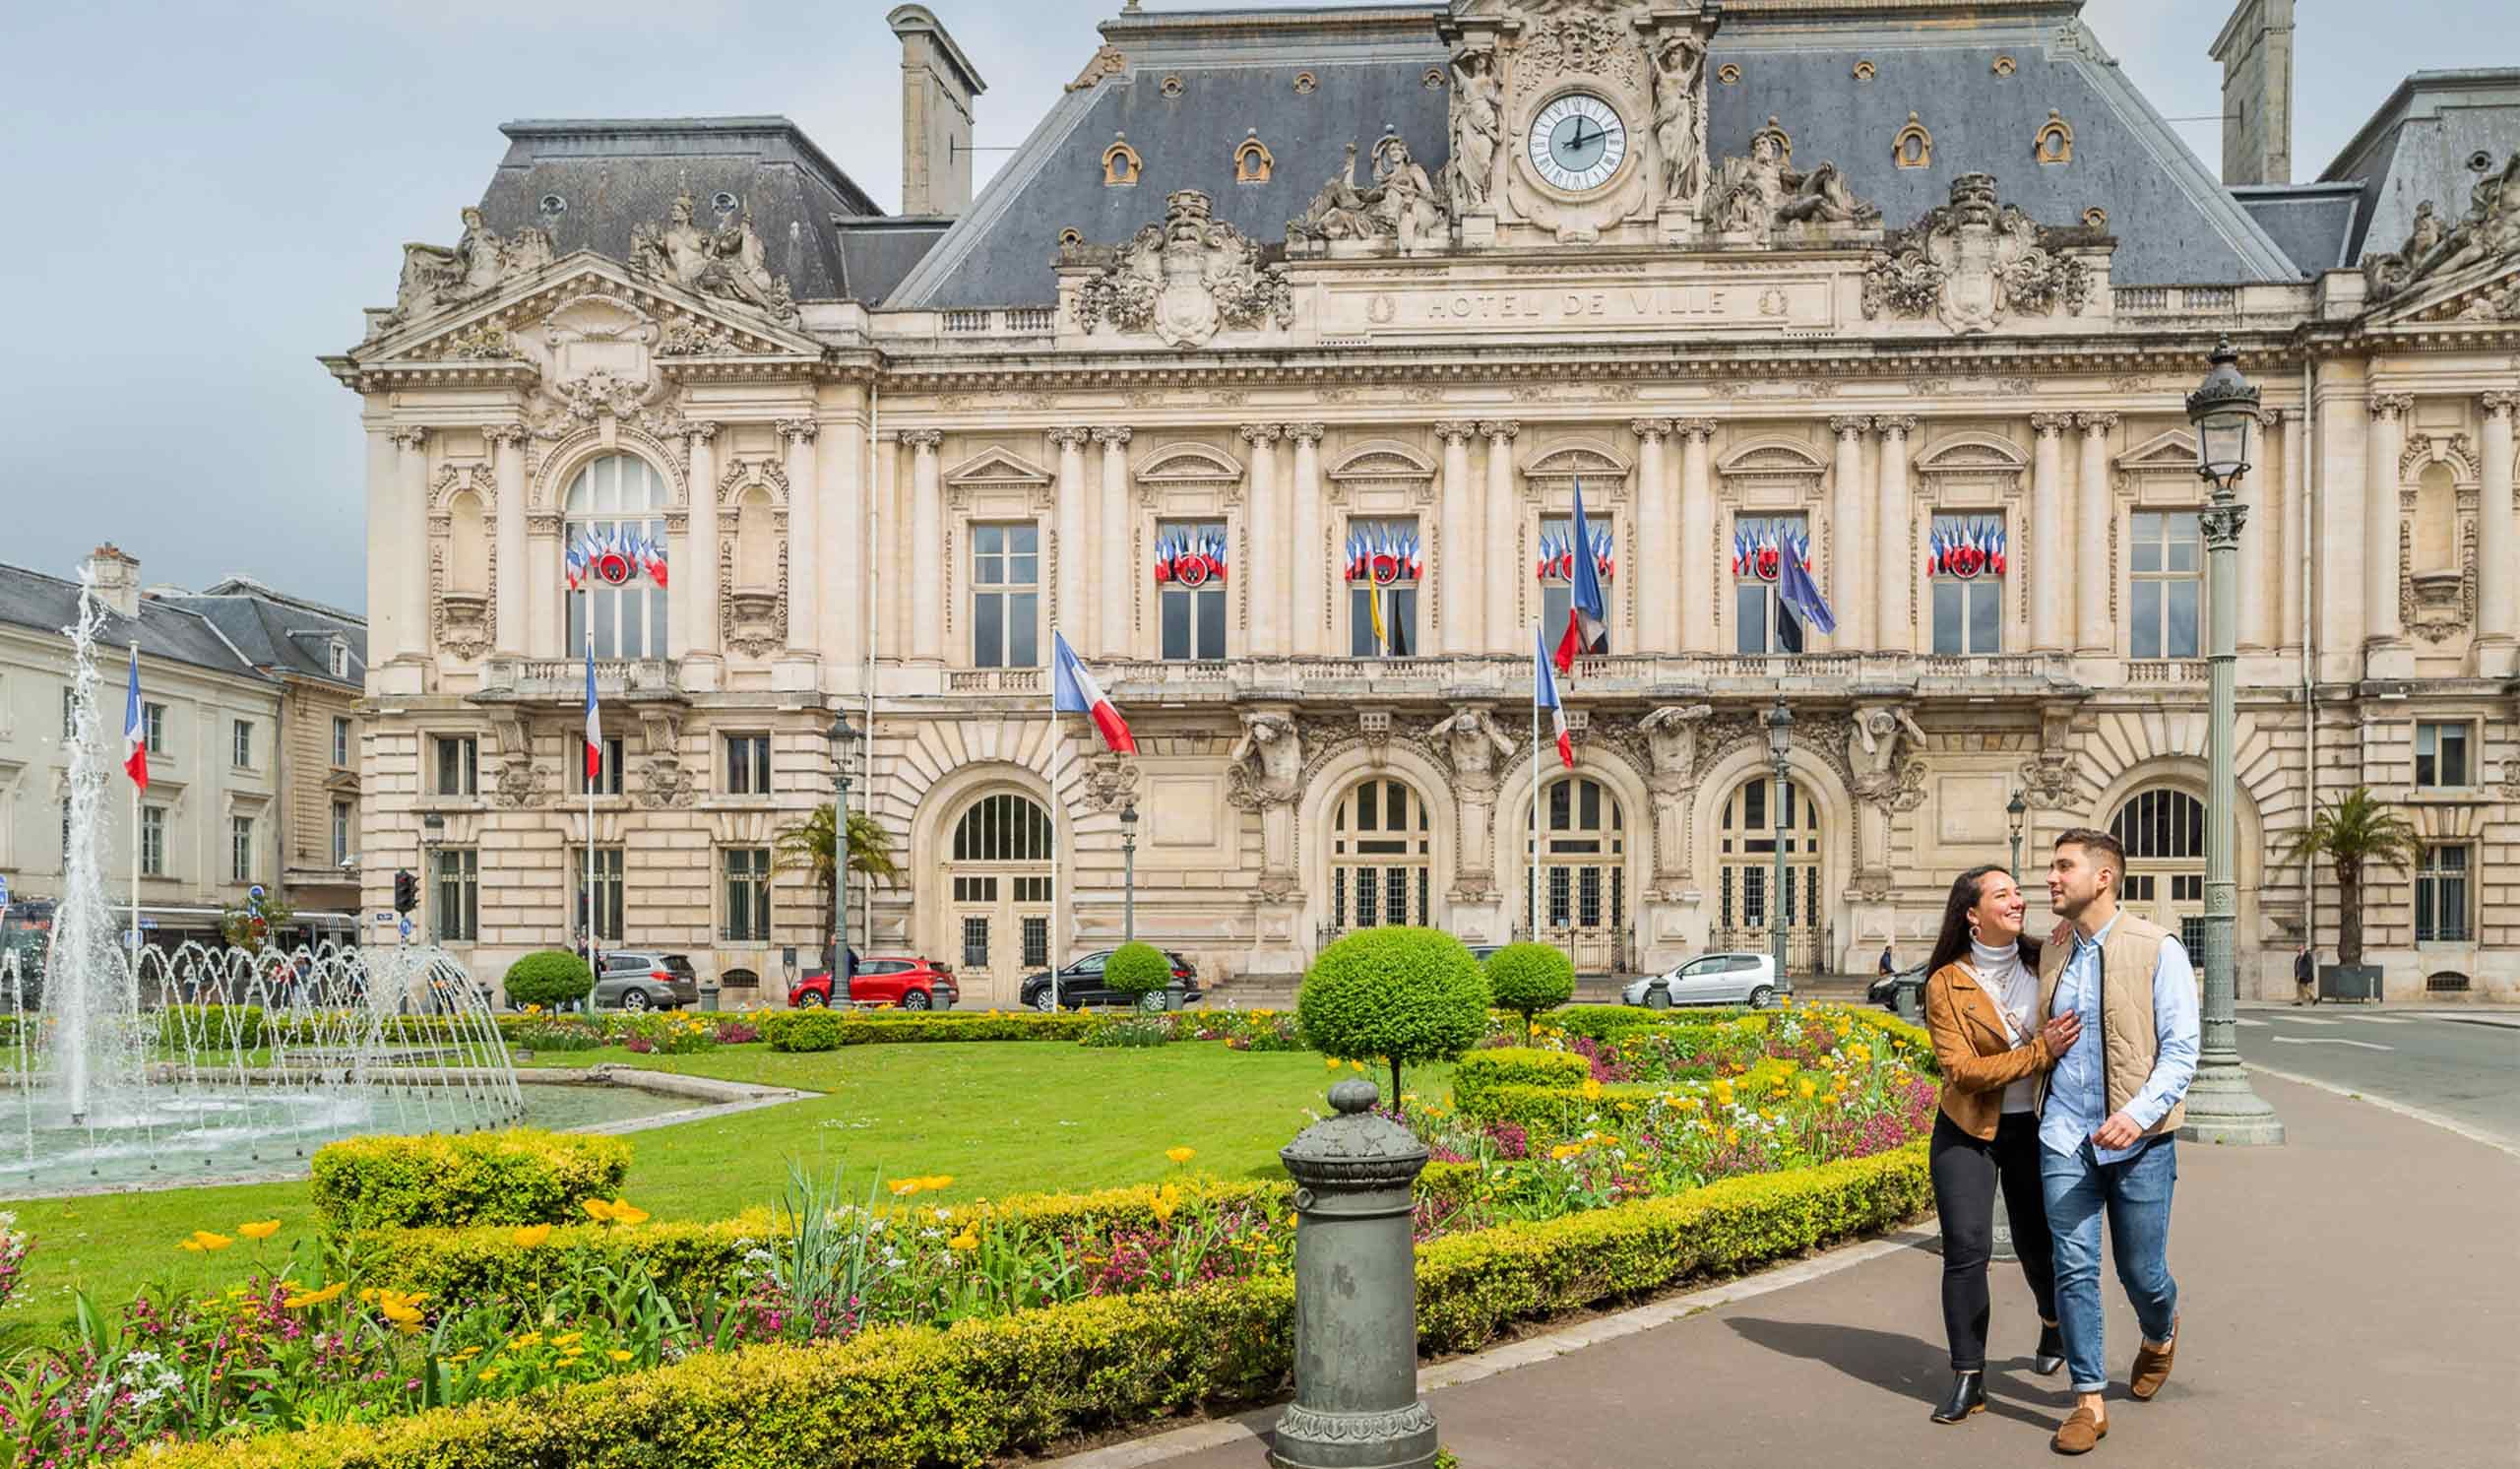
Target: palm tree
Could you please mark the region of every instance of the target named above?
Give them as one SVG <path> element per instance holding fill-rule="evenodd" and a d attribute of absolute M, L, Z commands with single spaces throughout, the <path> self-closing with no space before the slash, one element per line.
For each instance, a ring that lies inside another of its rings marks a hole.
<path fill-rule="evenodd" d="M 825 951 L 831 948 L 835 900 L 834 841 L 836 817 L 833 803 L 817 806 L 806 818 L 784 826 L 775 834 L 775 869 L 785 871 L 808 871 L 821 894 L 822 939 Z M 897 876 L 899 869 L 892 857 L 890 834 L 876 819 L 862 812 L 851 812 L 848 819 L 849 871 L 878 883 Z"/>
<path fill-rule="evenodd" d="M 2338 955 L 2340 966 L 2357 967 L 2362 962 L 2362 898 L 2365 863 L 2376 862 L 2403 872 L 2419 862 L 2422 847 L 2411 824 L 2374 798 L 2367 787 L 2358 786 L 2333 805 L 2318 805 L 2308 829 L 2293 838 L 2283 858 L 2286 862 L 2324 860 L 2332 863 L 2340 887 L 2341 905 Z"/>

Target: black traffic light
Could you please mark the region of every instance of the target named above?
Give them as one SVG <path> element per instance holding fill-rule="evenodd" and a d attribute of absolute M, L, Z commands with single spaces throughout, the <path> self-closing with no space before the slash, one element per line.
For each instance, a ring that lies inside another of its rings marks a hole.
<path fill-rule="evenodd" d="M 397 870 L 394 876 L 394 907 L 397 914 L 409 915 L 417 907 L 417 884 L 415 875 L 408 870 Z"/>

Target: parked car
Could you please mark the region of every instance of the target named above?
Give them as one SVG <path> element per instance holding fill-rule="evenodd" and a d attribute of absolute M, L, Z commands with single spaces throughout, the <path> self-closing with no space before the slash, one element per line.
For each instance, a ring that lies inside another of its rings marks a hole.
<path fill-rule="evenodd" d="M 1899 1010 L 1900 990 L 1905 990 L 1914 1014 L 1922 1011 L 1922 990 L 1927 976 L 1925 966 L 1921 963 L 1914 967 L 1876 978 L 1868 988 L 1866 1001 L 1894 1011 Z"/>
<path fill-rule="evenodd" d="M 1065 1009 L 1080 1009 L 1090 1004 L 1141 1004 L 1150 1009 L 1156 1006 L 1108 989 L 1103 982 L 1104 966 L 1114 951 L 1107 949 L 1090 953 L 1072 961 L 1058 972 L 1057 1004 Z M 1045 969 L 1025 977 L 1020 986 L 1020 1002 L 1027 1008 L 1048 1012 L 1052 1007 L 1051 973 Z M 1179 953 L 1167 950 L 1164 953 L 1172 966 L 1172 985 L 1179 987 L 1178 1003 L 1192 1003 L 1203 997 L 1194 967 Z"/>
<path fill-rule="evenodd" d="M 658 951 L 616 950 L 601 953 L 602 966 L 589 1000 L 595 1008 L 615 1007 L 634 1012 L 660 1008 L 678 1008 L 698 1003 L 698 985 L 695 971 L 687 955 Z"/>
<path fill-rule="evenodd" d="M 1790 981 L 1779 975 L 1771 955 L 1745 952 L 1727 952 L 1697 956 L 1662 974 L 1633 981 L 1621 991 L 1624 1003 L 1662 1009 L 1674 1005 L 1744 1005 L 1763 1010 L 1794 990 Z"/>
<path fill-rule="evenodd" d="M 959 987 L 950 970 L 928 958 L 909 956 L 873 956 L 860 954 L 842 1002 L 856 1005 L 896 1006 L 910 1010 L 950 1009 L 959 1000 Z M 835 1002 L 828 965 L 804 975 L 788 992 L 788 1005 L 799 1008 L 827 1006 Z"/>

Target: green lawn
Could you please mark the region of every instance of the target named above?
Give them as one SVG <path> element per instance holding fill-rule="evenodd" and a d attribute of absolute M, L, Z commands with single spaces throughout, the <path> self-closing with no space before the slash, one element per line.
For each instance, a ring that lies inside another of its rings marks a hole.
<path fill-rule="evenodd" d="M 1245 1054 L 1213 1043 L 1101 1051 L 1045 1042 L 855 1046 L 825 1054 L 786 1054 L 747 1045 L 687 1056 L 640 1055 L 618 1049 L 536 1055 L 530 1066 L 584 1067 L 607 1061 L 821 1092 L 791 1104 L 636 1133 L 627 1196 L 662 1219 L 716 1219 L 776 1200 L 791 1158 L 820 1169 L 843 1164 L 856 1188 L 874 1176 L 952 1175 L 939 1202 L 1152 1182 L 1176 1171 L 1163 1154 L 1175 1145 L 1198 1150 L 1188 1170 L 1231 1178 L 1281 1177 L 1277 1151 L 1315 1115 L 1327 1115 L 1325 1064 L 1314 1053 Z M 175 1244 L 196 1228 L 227 1233 L 244 1220 L 279 1217 L 284 1229 L 259 1249 L 276 1262 L 299 1245 L 312 1252 L 318 1230 L 303 1182 L 6 1203 L 36 1242 L 23 1285 L 26 1304 L 0 1314 L 0 1349 L 26 1338 L 29 1327 L 67 1317 L 72 1288 L 84 1286 L 101 1307 L 116 1307 L 145 1283 L 222 1287 L 245 1272 L 257 1248 L 242 1241 L 216 1255 L 183 1253 Z M 1449 1065 L 1409 1074 L 1407 1086 L 1435 1096 L 1449 1086 Z"/>

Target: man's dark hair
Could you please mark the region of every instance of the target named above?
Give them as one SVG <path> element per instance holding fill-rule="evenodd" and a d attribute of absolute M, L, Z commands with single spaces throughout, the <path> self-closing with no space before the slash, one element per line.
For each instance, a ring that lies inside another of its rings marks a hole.
<path fill-rule="evenodd" d="M 2126 870 L 2124 847 L 2115 836 L 2108 831 L 2086 827 L 2076 827 L 2065 830 L 2054 840 L 2056 849 L 2071 845 L 2080 847 L 2097 860 L 2105 860 L 2106 864 L 2121 882 Z"/>

